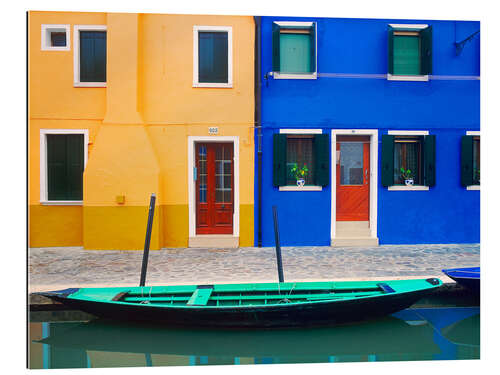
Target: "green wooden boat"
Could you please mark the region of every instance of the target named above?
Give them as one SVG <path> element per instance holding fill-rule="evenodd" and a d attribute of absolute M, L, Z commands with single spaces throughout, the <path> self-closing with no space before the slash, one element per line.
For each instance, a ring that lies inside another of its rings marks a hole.
<path fill-rule="evenodd" d="M 408 307 L 428 293 L 442 285 L 440 279 L 430 278 L 428 279 L 380 281 L 287 282 L 267 283 L 126 287 L 92 288 L 73 288 L 55 291 L 37 293 L 64 304 L 69 308 L 81 310 L 97 316 L 110 319 L 155 322 L 181 326 L 238 327 L 280 327 L 330 325 L 362 320 L 387 315 Z"/>

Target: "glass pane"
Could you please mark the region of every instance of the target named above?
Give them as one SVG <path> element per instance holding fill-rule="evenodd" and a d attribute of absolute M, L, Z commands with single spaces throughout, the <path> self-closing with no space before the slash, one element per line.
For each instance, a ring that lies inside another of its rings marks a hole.
<path fill-rule="evenodd" d="M 404 184 L 406 178 L 413 178 L 415 184 L 420 184 L 420 155 L 421 149 L 419 141 L 415 141 L 411 142 L 395 142 L 394 147 L 394 184 Z M 406 171 L 405 176 L 401 171 L 401 167 Z"/>
<path fill-rule="evenodd" d="M 307 33 L 304 34 L 280 33 L 280 72 L 285 73 L 309 73 L 311 70 L 310 66 L 311 42 L 311 36 Z"/>
<path fill-rule="evenodd" d="M 199 197 L 200 203 L 207 203 L 207 176 L 206 163 L 207 151 L 206 146 L 199 146 L 198 151 L 199 158 L 198 162 L 199 176 Z"/>
<path fill-rule="evenodd" d="M 224 191 L 216 189 L 216 202 L 219 203 L 224 203 L 224 199 L 223 192 Z"/>
<path fill-rule="evenodd" d="M 51 32 L 51 46 L 58 47 L 65 47 L 66 45 L 66 32 Z"/>
<path fill-rule="evenodd" d="M 342 142 L 340 145 L 340 185 L 363 185 L 363 143 L 357 142 Z"/>
<path fill-rule="evenodd" d="M 287 185 L 297 185 L 297 178 L 304 178 L 306 186 L 314 184 L 314 159 L 313 146 L 314 138 L 295 138 L 291 137 L 287 139 Z M 301 170 L 305 173 L 302 176 Z"/>
<path fill-rule="evenodd" d="M 227 190 L 225 190 L 224 193 L 224 202 L 231 202 L 231 189 Z"/>
<path fill-rule="evenodd" d="M 228 32 L 198 32 L 198 49 L 199 57 L 198 55 L 199 82 L 222 83 L 228 83 Z"/>
<path fill-rule="evenodd" d="M 394 36 L 394 75 L 420 75 L 420 46 L 419 44 L 420 40 L 419 36 Z"/>

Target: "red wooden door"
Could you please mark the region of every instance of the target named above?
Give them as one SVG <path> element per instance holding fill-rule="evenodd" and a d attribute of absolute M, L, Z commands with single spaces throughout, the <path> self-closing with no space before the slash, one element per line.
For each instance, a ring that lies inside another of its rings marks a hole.
<path fill-rule="evenodd" d="M 233 143 L 196 143 L 196 234 L 233 234 L 234 195 L 234 173 L 233 150 Z"/>
<path fill-rule="evenodd" d="M 337 177 L 336 188 L 336 221 L 369 221 L 370 161 L 370 145 L 368 136 L 337 136 L 337 156 L 340 152 L 340 157 L 337 157 L 336 172 Z"/>

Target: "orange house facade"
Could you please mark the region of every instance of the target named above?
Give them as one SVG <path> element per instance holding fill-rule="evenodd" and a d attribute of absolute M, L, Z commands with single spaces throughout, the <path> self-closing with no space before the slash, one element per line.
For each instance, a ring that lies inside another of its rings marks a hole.
<path fill-rule="evenodd" d="M 29 247 L 82 246 L 86 249 L 143 249 L 149 200 L 153 192 L 157 197 L 150 249 L 177 247 L 254 246 L 254 23 L 251 16 L 210 16 L 118 13 L 28 12 L 28 161 Z"/>

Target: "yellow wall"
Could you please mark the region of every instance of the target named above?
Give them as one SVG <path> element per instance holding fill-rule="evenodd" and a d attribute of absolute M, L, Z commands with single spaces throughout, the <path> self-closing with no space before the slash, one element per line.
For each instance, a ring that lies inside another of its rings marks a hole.
<path fill-rule="evenodd" d="M 208 126 L 219 126 L 219 135 L 239 136 L 240 200 L 240 246 L 253 246 L 253 177 L 254 163 L 253 116 L 254 112 L 253 67 L 254 26 L 252 17 L 60 12 L 29 12 L 29 164 L 30 246 L 83 246 L 89 249 L 139 249 L 143 247 L 149 197 L 152 192 L 157 193 L 157 204 L 151 248 L 184 247 L 188 245 L 188 177 L 187 136 L 208 136 Z M 88 161 L 84 174 L 84 192 L 83 207 L 40 206 L 40 132 L 41 128 L 88 129 L 90 139 Z M 193 25 L 214 25 L 231 26 L 233 37 L 233 88 L 193 88 Z M 75 24 L 107 25 L 107 88 L 73 87 L 73 28 Z M 71 51 L 40 51 L 41 24 L 71 24 Z M 117 196 L 125 196 L 125 204 L 117 203 Z"/>

